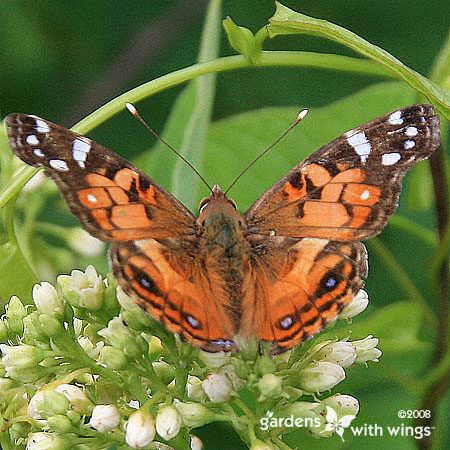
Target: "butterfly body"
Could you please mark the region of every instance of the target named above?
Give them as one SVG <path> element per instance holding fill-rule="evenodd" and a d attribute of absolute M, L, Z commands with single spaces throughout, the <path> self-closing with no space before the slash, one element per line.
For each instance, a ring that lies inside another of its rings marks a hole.
<path fill-rule="evenodd" d="M 89 139 L 57 125 L 31 115 L 13 114 L 6 119 L 11 146 L 16 154 L 28 164 L 43 168 L 55 180 L 72 211 L 93 236 L 112 243 L 110 255 L 113 272 L 124 290 L 148 313 L 194 345 L 209 351 L 234 350 L 237 336 L 271 342 L 274 353 L 286 350 L 315 334 L 336 318 L 362 287 L 367 273 L 367 257 L 364 245 L 358 241 L 379 234 L 396 208 L 403 176 L 415 162 L 427 158 L 439 144 L 439 121 L 430 105 L 413 105 L 380 117 L 347 132 L 308 157 L 274 185 L 243 215 L 217 185 L 201 204 L 198 218 L 169 193 L 120 156 Z"/>

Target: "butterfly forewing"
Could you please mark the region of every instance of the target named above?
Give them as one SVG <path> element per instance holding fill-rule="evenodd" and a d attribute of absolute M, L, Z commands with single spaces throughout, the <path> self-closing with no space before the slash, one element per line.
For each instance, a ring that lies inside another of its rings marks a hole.
<path fill-rule="evenodd" d="M 351 130 L 322 148 L 297 166 L 264 194 L 249 210 L 246 215 L 250 230 L 256 234 L 271 234 L 295 237 L 312 237 L 347 241 L 358 240 L 379 234 L 396 208 L 403 176 L 415 163 L 430 156 L 439 143 L 439 121 L 430 105 L 414 105 L 381 117 Z"/>
<path fill-rule="evenodd" d="M 12 114 L 7 117 L 6 121 L 10 142 L 15 154 L 30 166 L 41 167 L 55 180 L 72 211 L 92 235 L 102 240 L 123 241 L 139 239 L 185 235 L 194 233 L 195 218 L 180 202 L 122 157 L 84 136 L 79 135 L 61 126 L 30 115 Z"/>

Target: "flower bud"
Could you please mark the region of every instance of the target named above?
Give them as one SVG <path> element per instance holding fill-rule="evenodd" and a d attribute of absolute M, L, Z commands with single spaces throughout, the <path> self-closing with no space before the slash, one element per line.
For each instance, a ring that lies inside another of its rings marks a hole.
<path fill-rule="evenodd" d="M 187 390 L 187 394 L 190 398 L 199 402 L 205 399 L 206 395 L 202 387 L 202 381 L 197 377 L 190 375 L 188 375 Z"/>
<path fill-rule="evenodd" d="M 128 360 L 122 351 L 114 347 L 110 346 L 104 346 L 100 351 L 98 362 L 103 364 L 110 369 L 117 370 L 122 368 L 126 365 Z"/>
<path fill-rule="evenodd" d="M 7 372 L 15 367 L 24 368 L 35 366 L 45 358 L 45 352 L 42 350 L 34 346 L 24 344 L 15 346 L 9 346 L 5 344 L 0 344 L 0 349 L 3 355 L 2 362 Z"/>
<path fill-rule="evenodd" d="M 85 336 L 80 336 L 76 339 L 78 343 L 87 354 L 90 358 L 94 359 L 98 358 L 101 351 L 104 346 L 104 342 L 102 341 L 97 342 L 95 345 L 92 342 L 89 337 Z"/>
<path fill-rule="evenodd" d="M 94 407 L 89 424 L 91 427 L 102 433 L 111 430 L 119 426 L 120 420 L 120 415 L 119 411 L 117 407 L 113 405 L 98 405 Z"/>
<path fill-rule="evenodd" d="M 78 270 L 72 271 L 70 276 L 64 275 L 58 276 L 57 281 L 61 287 L 64 295 L 72 306 L 81 308 L 85 308 L 90 311 L 94 311 L 100 309 L 103 303 L 103 294 L 105 287 L 102 280 L 102 277 L 98 274 L 93 266 L 88 266 L 84 273 Z"/>
<path fill-rule="evenodd" d="M 270 373 L 266 373 L 257 383 L 258 388 L 261 394 L 258 399 L 259 403 L 260 402 L 264 401 L 269 398 L 277 398 L 281 396 L 282 392 L 282 378 Z"/>
<path fill-rule="evenodd" d="M 61 415 L 56 415 L 49 417 L 47 420 L 47 425 L 49 429 L 55 432 L 60 433 L 67 433 L 71 431 L 73 431 L 73 426 L 71 422 L 67 416 Z"/>
<path fill-rule="evenodd" d="M 249 450 L 274 450 L 276 449 L 272 446 L 258 439 L 255 439 L 251 446 Z"/>
<path fill-rule="evenodd" d="M 329 342 L 322 346 L 315 353 L 315 348 L 318 346 L 311 348 L 311 353 L 316 361 L 320 360 L 322 361 L 326 361 L 340 365 L 342 368 L 346 368 L 350 366 L 355 362 L 356 358 L 356 352 L 354 347 L 351 342 L 345 341 L 339 341 L 335 342 Z"/>
<path fill-rule="evenodd" d="M 72 406 L 73 410 L 81 414 L 89 414 L 91 411 L 93 406 L 90 400 L 88 399 L 83 390 L 76 386 L 69 384 L 59 384 L 54 390 L 64 395 L 69 401 Z"/>
<path fill-rule="evenodd" d="M 190 435 L 190 449 L 193 450 L 202 450 L 203 448 L 203 443 L 200 438 L 194 435 Z"/>
<path fill-rule="evenodd" d="M 27 411 L 29 416 L 36 420 L 43 420 L 48 418 L 48 417 L 60 414 L 65 414 L 68 410 L 70 406 L 68 399 L 62 394 L 49 389 L 43 389 L 36 392 L 30 400 L 28 406 Z"/>
<path fill-rule="evenodd" d="M 368 361 L 378 362 L 380 357 L 383 353 L 376 347 L 380 341 L 371 335 L 362 340 L 352 341 L 353 346 L 355 347 L 357 356 L 356 359 L 356 363 L 364 363 Z"/>
<path fill-rule="evenodd" d="M 216 419 L 216 415 L 206 407 L 198 403 L 190 402 L 186 402 L 174 401 L 174 405 L 180 414 L 184 426 L 191 428 L 199 427 L 214 421 Z"/>
<path fill-rule="evenodd" d="M 175 378 L 175 370 L 173 366 L 169 364 L 162 361 L 157 361 L 153 363 L 152 364 L 153 368 L 158 377 L 159 378 L 160 378 L 163 383 L 167 385 Z"/>
<path fill-rule="evenodd" d="M 76 228 L 72 228 L 68 233 L 67 241 L 70 247 L 74 249 L 78 253 L 84 256 L 91 257 L 98 256 L 102 254 L 105 248 L 105 244 L 98 239 L 92 236 L 84 230 L 78 227 Z"/>
<path fill-rule="evenodd" d="M 141 353 L 139 347 L 136 343 L 136 338 L 127 326 L 122 321 L 118 316 L 109 321 L 107 328 L 98 331 L 98 334 L 103 337 L 110 345 L 123 351 L 128 356 L 135 357 Z"/>
<path fill-rule="evenodd" d="M 143 410 L 138 410 L 130 415 L 126 425 L 125 441 L 130 447 L 139 449 L 147 446 L 155 437 L 155 427 L 153 418 L 150 413 Z"/>
<path fill-rule="evenodd" d="M 40 284 L 35 284 L 33 288 L 32 295 L 33 300 L 39 313 L 48 315 L 53 316 L 62 316 L 64 313 L 64 305 L 54 286 L 47 282 L 43 282 Z"/>
<path fill-rule="evenodd" d="M 222 366 L 226 364 L 230 361 L 231 356 L 229 352 L 222 351 L 213 353 L 204 351 L 199 351 L 199 358 L 204 362 L 207 367 L 212 368 L 217 368 Z"/>
<path fill-rule="evenodd" d="M 126 294 L 120 286 L 118 286 L 116 291 L 117 299 L 122 309 L 121 316 L 131 328 L 140 331 L 147 329 L 154 325 L 154 321 L 150 315 L 137 305 L 135 300 Z"/>
<path fill-rule="evenodd" d="M 322 403 L 332 408 L 336 411 L 339 416 L 351 415 L 356 416 L 359 411 L 359 404 L 358 400 L 354 397 L 347 395 L 336 394 L 330 397 L 329 397 L 322 401 Z"/>
<path fill-rule="evenodd" d="M 327 361 L 320 361 L 303 369 L 297 375 L 298 386 L 302 389 L 308 392 L 322 392 L 330 389 L 345 379 L 345 372 L 341 366 Z"/>
<path fill-rule="evenodd" d="M 156 421 L 156 430 L 159 436 L 165 440 L 168 441 L 176 437 L 180 430 L 182 422 L 180 415 L 176 408 L 172 406 L 164 406 L 159 409 L 157 414 Z"/>
<path fill-rule="evenodd" d="M 233 389 L 231 382 L 227 376 L 220 374 L 216 373 L 212 373 L 203 381 L 202 386 L 204 391 L 210 400 L 215 403 L 221 403 L 226 401 L 229 399 Z"/>
<path fill-rule="evenodd" d="M 369 303 L 368 293 L 362 289 L 357 292 L 357 293 L 351 301 L 342 311 L 339 316 L 339 319 L 350 319 L 354 317 L 364 311 L 367 307 Z"/>
<path fill-rule="evenodd" d="M 64 330 L 59 320 L 54 317 L 50 315 L 45 314 L 41 314 L 38 319 L 42 329 L 46 336 L 50 337 L 54 337 L 61 334 Z"/>
<path fill-rule="evenodd" d="M 9 330 L 8 329 L 7 321 L 0 319 L 0 343 L 3 343 L 7 341 L 8 337 Z"/>
<path fill-rule="evenodd" d="M 12 379 L 24 383 L 32 383 L 38 380 L 48 374 L 49 370 L 48 368 L 42 367 L 37 365 L 33 367 L 26 367 L 14 366 L 7 369 L 6 376 Z"/>
<path fill-rule="evenodd" d="M 8 321 L 8 326 L 10 333 L 17 334 L 23 334 L 23 318 L 27 315 L 25 307 L 17 296 L 13 296 L 10 300 L 6 307 L 6 311 L 5 315 Z"/>
<path fill-rule="evenodd" d="M 245 381 L 239 377 L 238 376 L 236 372 L 235 367 L 233 364 L 228 364 L 224 366 L 223 366 L 219 369 L 219 373 L 228 377 L 232 384 L 233 389 L 234 391 L 238 391 L 242 389 L 245 385 Z"/>
<path fill-rule="evenodd" d="M 37 432 L 38 433 L 33 433 L 29 436 L 27 445 L 25 450 L 66 450 L 68 442 L 61 436 L 55 433 L 51 433 Z"/>

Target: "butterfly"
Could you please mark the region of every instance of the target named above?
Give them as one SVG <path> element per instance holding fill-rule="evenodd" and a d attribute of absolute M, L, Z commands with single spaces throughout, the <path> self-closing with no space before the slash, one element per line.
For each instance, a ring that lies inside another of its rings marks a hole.
<path fill-rule="evenodd" d="M 347 132 L 323 147 L 292 169 L 256 201 L 245 214 L 241 214 L 232 200 L 216 184 L 209 196 L 201 201 L 197 217 L 172 195 L 122 157 L 84 136 L 32 115 L 12 114 L 6 118 L 9 140 L 15 154 L 29 165 L 43 168 L 57 184 L 70 209 L 88 232 L 98 239 L 111 242 L 110 258 L 113 272 L 123 289 L 150 315 L 193 345 L 211 352 L 236 350 L 236 341 L 254 336 L 269 343 L 274 354 L 291 348 L 317 333 L 334 320 L 362 287 L 368 271 L 366 249 L 360 241 L 379 234 L 396 208 L 403 176 L 415 163 L 428 157 L 439 144 L 439 120 L 430 105 L 413 105 L 380 117 Z"/>

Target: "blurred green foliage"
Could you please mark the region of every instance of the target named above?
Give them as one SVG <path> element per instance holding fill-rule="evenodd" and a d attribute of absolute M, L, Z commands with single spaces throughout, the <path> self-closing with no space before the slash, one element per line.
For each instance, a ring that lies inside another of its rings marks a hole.
<path fill-rule="evenodd" d="M 69 126 L 109 100 L 133 87 L 197 61 L 206 1 L 91 2 L 3 0 L 0 9 L 0 113 L 29 112 Z M 214 121 L 206 135 L 205 151 L 198 161 L 207 180 L 226 187 L 242 168 L 287 127 L 301 106 L 313 109 L 307 120 L 249 172 L 231 192 L 242 211 L 287 170 L 315 149 L 350 128 L 384 113 L 420 100 L 414 92 L 403 84 L 361 75 L 303 68 L 252 68 L 218 75 L 213 114 Z M 381 237 L 382 246 L 369 244 L 370 272 L 367 284 L 372 306 L 359 320 L 362 334 L 373 333 L 379 336 L 385 354 L 377 366 L 366 372 L 364 368 L 355 369 L 344 385 L 345 392 L 359 398 L 362 407 L 357 424 L 400 425 L 397 410 L 418 408 L 420 398 L 416 383 L 430 371 L 429 362 L 435 336 L 433 327 L 415 305 L 425 302 L 436 312 L 436 299 L 425 268 L 436 249 L 427 237 L 434 234 L 435 221 L 429 174 L 423 163 L 406 180 L 407 195 L 402 196 L 397 216 Z M 373 2 L 368 0 L 331 2 L 324 0 L 285 1 L 286 5 L 305 14 L 339 24 L 386 50 L 420 73 L 427 75 L 446 37 L 450 16 L 447 0 L 424 2 L 406 0 Z M 179 161 L 161 144 L 153 145 L 153 138 L 124 112 L 88 134 L 135 162 L 153 178 L 167 188 L 173 188 L 173 173 Z M 143 115 L 177 147 L 181 147 L 195 101 L 195 93 L 192 85 L 163 91 L 138 105 Z M 21 222 L 31 227 L 37 221 L 66 226 L 78 224 L 50 186 L 40 191 L 22 195 L 17 204 Z M 415 438 L 353 437 L 347 432 L 345 445 L 339 439 L 315 441 L 300 430 L 289 436 L 289 444 L 301 448 L 362 448 L 413 449 L 416 445 Z M 33 240 L 33 249 L 23 250 L 26 255 L 34 251 L 33 264 L 46 253 L 52 254 L 45 272 L 48 276 L 85 265 L 93 259 L 74 257 L 64 246 L 64 241 L 50 233 Z M 257 32 L 274 12 L 273 2 L 264 0 L 223 1 L 223 18 L 230 16 L 236 23 Z M 308 50 L 355 56 L 352 52 L 334 43 L 307 36 L 288 36 L 265 42 L 264 49 Z M 236 435 L 224 437 L 230 431 L 222 425 L 212 425 L 199 431 L 207 449 L 243 449 Z M 440 448 L 450 448 L 448 428 L 449 395 L 441 403 L 442 414 L 436 425 Z M 234 54 L 222 31 L 220 55 Z M 93 260 L 97 267 L 107 271 L 105 256 Z M 28 205 L 36 200 L 46 206 L 30 212 Z M 383 248 L 395 256 L 389 267 Z M 398 281 L 399 270 L 410 284 Z M 4 272 L 1 282 L 9 278 Z M 198 198 L 188 201 L 193 206 Z"/>

